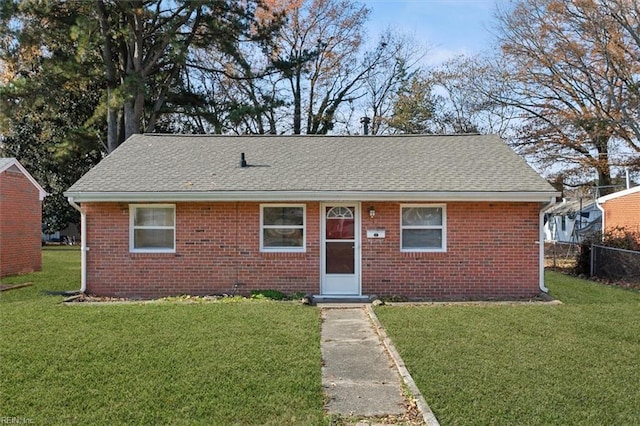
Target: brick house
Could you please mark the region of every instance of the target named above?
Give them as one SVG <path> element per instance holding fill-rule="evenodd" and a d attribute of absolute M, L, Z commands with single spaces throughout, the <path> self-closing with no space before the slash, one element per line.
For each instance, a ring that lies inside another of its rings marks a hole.
<path fill-rule="evenodd" d="M 288 293 L 301 292 L 329 298 L 397 295 L 413 299 L 530 298 L 543 290 L 542 210 L 552 203 L 558 193 L 498 137 L 473 135 L 437 136 L 187 136 L 182 135 L 134 135 L 66 191 L 71 204 L 81 211 L 83 239 L 83 290 L 93 294 L 144 298 L 180 294 L 246 293 L 259 289 L 273 289 Z"/>
<path fill-rule="evenodd" d="M 598 204 L 603 210 L 603 216 L 602 229 L 603 233 L 618 228 L 624 228 L 632 232 L 640 233 L 640 186 L 631 188 L 598 198 Z"/>
<path fill-rule="evenodd" d="M 44 190 L 18 161 L 14 158 L 0 158 L 0 277 L 41 270 L 41 243 L 42 201 L 47 194 Z"/>

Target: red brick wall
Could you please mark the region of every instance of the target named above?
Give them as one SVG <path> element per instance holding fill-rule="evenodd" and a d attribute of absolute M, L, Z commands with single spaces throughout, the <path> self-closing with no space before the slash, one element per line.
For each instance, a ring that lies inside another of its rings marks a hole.
<path fill-rule="evenodd" d="M 166 295 L 232 293 L 237 282 L 237 291 L 245 294 L 254 289 L 276 289 L 286 293 L 301 292 L 318 294 L 320 290 L 320 205 L 316 202 L 306 203 L 306 253 L 261 253 L 259 249 L 260 203 L 177 203 L 176 208 L 176 253 L 148 254 L 129 252 L 129 206 L 125 203 L 92 203 L 83 205 L 87 212 L 87 238 L 89 249 L 87 256 L 87 292 L 101 295 L 151 297 Z M 441 299 L 530 297 L 538 293 L 538 203 L 447 203 L 447 253 L 400 253 L 399 228 L 400 203 L 367 202 L 362 204 L 362 294 L 399 295 L 411 298 L 436 298 Z M 366 229 L 386 228 L 385 240 L 366 240 Z M 367 212 L 370 205 L 375 205 L 376 215 L 372 220 Z"/>
<path fill-rule="evenodd" d="M 513 298 L 530 297 L 539 293 L 538 274 L 539 205 L 534 203 L 447 203 L 447 251 L 443 253 L 409 253 L 400 251 L 399 208 L 398 203 L 365 203 L 375 205 L 376 215 L 373 220 L 363 211 L 363 227 L 366 236 L 366 228 L 386 228 L 385 240 L 363 239 L 362 272 L 363 294 L 398 295 L 414 298 L 428 297 L 441 299 L 486 298 Z"/>
<path fill-rule="evenodd" d="M 603 205 L 605 212 L 605 222 L 606 230 L 611 230 L 617 227 L 625 228 L 633 232 L 640 232 L 640 193 L 635 193 L 606 201 Z"/>
<path fill-rule="evenodd" d="M 42 209 L 38 189 L 20 172 L 6 170 L 0 174 L 0 277 L 41 270 L 41 221 Z"/>
<path fill-rule="evenodd" d="M 87 256 L 87 288 L 90 293 L 109 295 L 124 295 L 150 297 L 161 295 L 230 293 L 234 291 L 234 284 L 238 283 L 237 292 L 244 293 L 257 289 L 276 289 L 288 293 L 300 292 L 317 293 L 319 278 L 319 214 L 318 203 L 307 205 L 307 253 L 260 253 L 259 248 L 260 211 L 258 203 L 177 203 L 176 208 L 176 253 L 145 254 L 129 252 L 129 204 L 86 204 L 87 216 L 87 238 L 89 249 Z"/>

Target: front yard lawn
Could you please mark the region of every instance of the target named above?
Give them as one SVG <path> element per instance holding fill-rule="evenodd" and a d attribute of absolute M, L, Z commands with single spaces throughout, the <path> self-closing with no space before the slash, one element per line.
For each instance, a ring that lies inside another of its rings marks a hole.
<path fill-rule="evenodd" d="M 79 251 L 43 250 L 43 272 L 5 279 L 3 283 L 33 282 L 33 286 L 0 293 L 0 418 L 14 418 L 36 424 L 65 423 L 90 424 L 122 423 L 145 424 L 316 424 L 324 422 L 319 340 L 320 318 L 318 310 L 293 303 L 254 301 L 238 303 L 170 303 L 63 306 L 61 296 L 47 296 L 40 293 L 44 290 L 74 290 L 79 288 Z"/>
<path fill-rule="evenodd" d="M 47 296 L 41 292 L 79 289 L 79 250 L 47 249 L 43 251 L 44 272 L 3 279 L 3 284 L 31 282 L 32 286 L 0 293 L 0 418 L 32 423 L 123 424 L 319 424 L 331 422 L 322 412 L 321 362 L 319 310 L 291 303 L 252 301 L 240 303 L 170 303 L 64 306 L 61 296 Z M 546 276 L 551 292 L 563 305 L 486 305 L 402 307 L 379 307 L 375 309 L 441 424 L 637 424 L 640 414 L 640 293 L 605 286 L 551 272 Z"/>
<path fill-rule="evenodd" d="M 601 285 L 556 273 L 548 272 L 547 283 L 553 296 L 564 302 L 560 305 L 477 305 L 469 306 L 377 307 L 376 312 L 407 365 L 409 370 L 435 414 L 443 425 L 502 424 L 506 425 L 625 424 L 639 424 L 640 414 L 640 293 Z"/>

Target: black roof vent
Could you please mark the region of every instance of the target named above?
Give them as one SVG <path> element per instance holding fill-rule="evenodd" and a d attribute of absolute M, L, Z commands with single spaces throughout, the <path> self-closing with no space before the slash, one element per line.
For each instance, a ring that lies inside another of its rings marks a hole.
<path fill-rule="evenodd" d="M 363 134 L 365 135 L 369 135 L 369 125 L 371 120 L 370 118 L 365 116 L 360 119 L 360 123 L 363 124 Z"/>

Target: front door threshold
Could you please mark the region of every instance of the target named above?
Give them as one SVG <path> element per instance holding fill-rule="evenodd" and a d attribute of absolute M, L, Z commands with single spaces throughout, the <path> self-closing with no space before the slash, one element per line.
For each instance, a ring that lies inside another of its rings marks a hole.
<path fill-rule="evenodd" d="M 313 295 L 313 302 L 316 303 L 367 303 L 371 301 L 370 297 L 365 295 L 350 296 L 346 295 Z"/>

